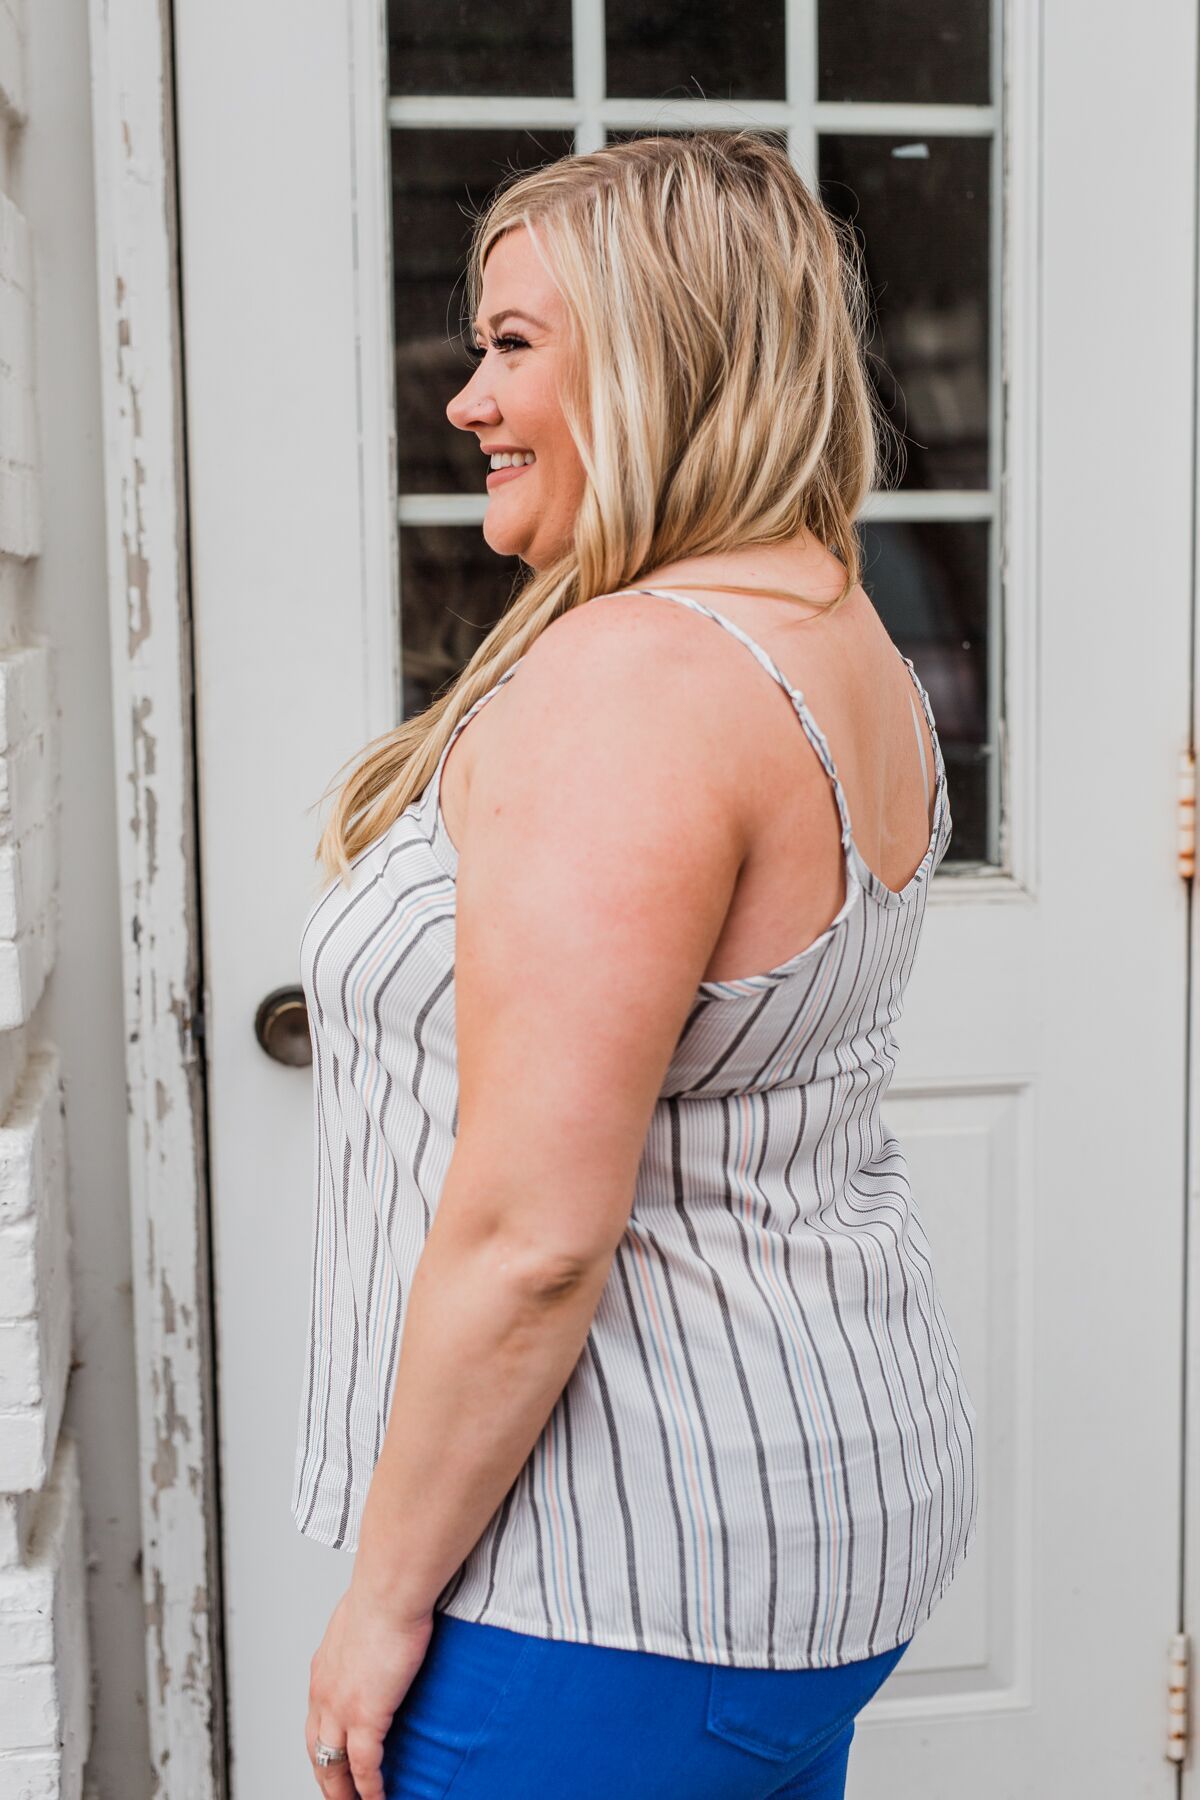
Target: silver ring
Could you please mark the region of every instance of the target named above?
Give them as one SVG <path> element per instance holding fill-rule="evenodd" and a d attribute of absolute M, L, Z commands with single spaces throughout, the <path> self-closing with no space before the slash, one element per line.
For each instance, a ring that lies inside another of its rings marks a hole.
<path fill-rule="evenodd" d="M 314 1760 L 316 1765 L 322 1767 L 348 1760 L 348 1749 L 328 1746 L 321 1741 L 318 1736 L 315 1742 Z"/>

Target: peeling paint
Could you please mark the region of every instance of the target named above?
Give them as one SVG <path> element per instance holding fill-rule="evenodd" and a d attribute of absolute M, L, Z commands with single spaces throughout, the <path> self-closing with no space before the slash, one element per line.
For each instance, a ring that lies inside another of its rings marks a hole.
<path fill-rule="evenodd" d="M 145 831 L 138 885 L 139 898 L 153 887 L 158 868 L 157 847 L 158 796 L 155 789 L 150 783 L 156 771 L 157 747 L 155 734 L 150 731 L 147 723 L 153 712 L 153 699 L 141 694 L 132 709 L 133 765 L 127 777 L 132 793 L 133 808 L 129 823 L 135 838 L 141 839 L 144 820 Z"/>
<path fill-rule="evenodd" d="M 152 888 L 158 868 L 157 847 L 157 835 L 158 801 L 155 789 L 148 786 L 145 791 L 147 833 L 146 852 L 146 885 Z"/>
<path fill-rule="evenodd" d="M 160 1274 L 160 1293 L 164 1334 L 173 1335 L 176 1329 L 175 1316 L 176 1312 L 175 1305 L 170 1286 L 165 1271 Z"/>
<path fill-rule="evenodd" d="M 146 481 L 146 465 L 138 451 L 143 442 L 143 422 L 139 383 L 128 377 L 125 390 L 129 401 L 133 444 L 132 479 L 126 478 L 125 529 L 123 539 L 125 556 L 128 617 L 127 655 L 132 664 L 151 631 L 150 591 L 150 565 L 144 549 L 146 537 L 143 499 Z"/>
<path fill-rule="evenodd" d="M 190 1065 L 195 1060 L 196 1052 L 194 1029 L 194 1014 L 189 998 L 177 992 L 172 982 L 169 989 L 171 997 L 166 1011 L 175 1021 L 178 1032 L 180 1053 L 183 1060 Z"/>
<path fill-rule="evenodd" d="M 190 997 L 197 991 L 199 925 L 192 765 L 192 681 L 179 406 L 181 339 L 171 80 L 171 21 L 168 0 L 92 0 L 94 161 L 103 201 L 97 208 L 109 589 L 115 734 L 122 802 L 119 834 L 131 1196 L 142 1457 L 142 1587 L 147 1637 L 147 1708 L 151 1750 L 148 1791 L 167 1800 L 217 1800 L 226 1792 L 220 1557 L 216 1549 L 216 1430 L 211 1397 L 202 1087 Z"/>
<path fill-rule="evenodd" d="M 177 1439 L 181 1439 L 185 1444 L 191 1440 L 192 1432 L 191 1422 L 177 1405 L 175 1382 L 170 1358 L 163 1357 L 161 1374 L 160 1413 L 156 1422 L 155 1455 L 151 1465 L 151 1477 L 155 1491 L 159 1495 L 176 1484 L 179 1473 L 179 1453 Z"/>
<path fill-rule="evenodd" d="M 153 1598 L 145 1603 L 145 1618 L 147 1634 L 154 1648 L 154 1665 L 158 1686 L 158 1697 L 160 1706 L 165 1702 L 170 1681 L 170 1666 L 167 1658 L 165 1631 L 166 1614 L 164 1585 L 160 1571 L 155 1569 L 153 1583 Z"/>
<path fill-rule="evenodd" d="M 182 1680 L 185 1688 L 201 1693 L 207 1664 L 206 1647 L 208 1639 L 209 1617 L 209 1600 L 206 1588 L 195 1587 L 191 1609 L 191 1623 L 193 1635 L 193 1643 L 188 1655 Z"/>
<path fill-rule="evenodd" d="M 178 1456 L 175 1444 L 169 1434 L 160 1430 L 157 1435 L 155 1456 L 151 1465 L 151 1476 L 156 1492 L 160 1494 L 164 1491 L 174 1486 L 178 1475 Z"/>

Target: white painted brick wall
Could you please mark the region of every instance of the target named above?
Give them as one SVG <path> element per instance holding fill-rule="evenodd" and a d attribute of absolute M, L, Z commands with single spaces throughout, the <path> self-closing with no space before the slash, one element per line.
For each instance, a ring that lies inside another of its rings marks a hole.
<path fill-rule="evenodd" d="M 0 1031 L 10 1030 L 31 1016 L 53 963 L 56 937 L 58 820 L 60 809 L 60 755 L 53 652 L 48 645 L 33 645 L 0 652 Z"/>
<path fill-rule="evenodd" d="M 89 1701 L 85 1571 L 78 1467 L 74 1441 L 65 1433 L 60 1436 L 50 1477 L 30 1508 L 23 1556 L 0 1571 L 0 1800 L 56 1800 L 80 1794 L 87 1747 Z"/>
<path fill-rule="evenodd" d="M 62 1084 L 57 1050 L 39 1039 L 35 1011 L 54 962 L 58 903 L 59 735 L 53 650 L 46 643 L 26 642 L 28 610 L 4 607 L 0 619 L 0 1800 L 79 1800 L 91 1729 L 82 1513 L 76 1445 L 61 1428 L 73 1345 Z M 11 154 L 25 117 L 22 0 L 0 0 L 0 565 L 32 570 L 24 588 L 36 617 L 40 492 L 34 382 L 36 313 L 30 228 L 12 184 L 20 159 Z"/>
<path fill-rule="evenodd" d="M 0 1633 L 0 1800 L 78 1800 L 88 1740 L 89 1715 L 84 1566 L 77 1469 L 73 1443 L 60 1429 L 71 1351 L 71 1303 L 61 1081 L 57 1053 L 45 1044 L 30 1052 L 0 1131 L 0 1490 Z"/>
<path fill-rule="evenodd" d="M 0 539 L 9 554 L 24 558 L 36 553 L 39 540 L 38 496 L 32 380 L 33 358 L 33 325 L 32 264 L 28 225 L 21 211 L 8 196 L 0 192 Z"/>
<path fill-rule="evenodd" d="M 12 1305 L 0 1307 L 0 1493 L 16 1493 L 40 1488 L 48 1477 L 62 1413 L 70 1355 L 70 1293 L 61 1089 L 57 1055 L 50 1046 L 30 1053 L 21 1084 L 0 1131 L 0 1267 L 5 1271 L 0 1292 L 11 1291 Z"/>

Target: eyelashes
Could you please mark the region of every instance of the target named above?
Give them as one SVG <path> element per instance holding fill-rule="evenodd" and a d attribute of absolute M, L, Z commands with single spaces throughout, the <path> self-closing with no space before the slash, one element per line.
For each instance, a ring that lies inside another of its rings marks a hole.
<path fill-rule="evenodd" d="M 496 349 L 503 355 L 515 349 L 528 348 L 527 341 L 515 334 L 503 334 L 490 340 L 490 346 Z M 469 360 L 476 365 L 481 362 L 486 354 L 486 348 L 475 343 L 464 345 Z"/>

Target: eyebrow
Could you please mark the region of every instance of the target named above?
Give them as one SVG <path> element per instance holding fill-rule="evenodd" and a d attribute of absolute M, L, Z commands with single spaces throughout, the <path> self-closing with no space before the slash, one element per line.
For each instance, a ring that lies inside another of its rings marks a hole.
<path fill-rule="evenodd" d="M 496 331 L 501 323 L 506 319 L 514 316 L 522 318 L 535 327 L 544 330 L 550 329 L 545 323 L 534 316 L 515 308 L 509 308 L 492 315 L 488 323 L 491 330 Z M 480 328 L 479 323 L 475 323 L 472 328 L 478 335 Z"/>

